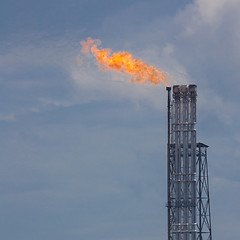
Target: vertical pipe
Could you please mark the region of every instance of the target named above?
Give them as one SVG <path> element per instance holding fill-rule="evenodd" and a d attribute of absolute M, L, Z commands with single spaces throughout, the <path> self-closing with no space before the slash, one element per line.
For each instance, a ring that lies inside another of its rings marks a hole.
<path fill-rule="evenodd" d="M 202 187 L 201 189 L 202 182 L 202 178 L 201 174 L 202 175 L 201 171 L 202 165 L 202 158 L 201 154 L 202 154 L 200 146 L 199 145 L 198 152 L 198 159 L 199 171 L 198 175 L 199 173 L 199 181 L 198 179 L 199 185 L 199 240 L 202 240 L 202 208 L 201 210 L 202 204 Z"/>
<path fill-rule="evenodd" d="M 180 183 L 181 177 L 181 137 L 180 133 L 181 125 L 180 127 L 181 118 L 180 120 L 181 115 L 180 92 L 175 92 L 174 95 L 174 106 L 175 114 L 174 119 L 175 131 L 174 135 L 175 151 L 175 171 L 174 173 L 176 174 L 175 181 L 176 181 L 175 185 L 176 189 L 175 196 L 175 205 L 176 203 L 175 212 L 176 215 L 175 220 L 177 226 L 176 230 L 179 231 L 181 230 L 180 224 L 181 222 L 181 210 L 180 206 L 181 198 L 181 181 Z M 180 240 L 181 233 L 179 232 L 174 236 L 176 236 L 175 240 Z"/>
<path fill-rule="evenodd" d="M 180 240 L 180 238 L 182 238 L 180 230 L 181 232 L 182 228 L 181 230 L 182 215 L 181 200 L 182 195 L 181 193 L 182 185 L 181 181 L 182 177 L 182 170 L 181 151 L 181 136 L 182 138 L 181 129 L 181 108 L 182 110 L 181 103 L 181 99 L 180 88 L 178 85 L 178 91 L 176 95 L 175 93 L 175 101 L 176 115 L 175 122 L 176 126 L 175 139 L 175 149 L 176 155 L 175 162 L 177 170 L 177 189 L 176 193 L 177 207 L 177 221 L 179 233 L 178 231 L 177 235 L 177 239 L 175 240 Z"/>
<path fill-rule="evenodd" d="M 190 102 L 191 108 L 191 125 L 190 123 L 191 129 L 191 170 L 192 178 L 191 176 L 192 181 L 191 186 L 192 198 L 191 198 L 193 206 L 192 209 L 192 214 L 191 219 L 192 224 L 194 224 L 195 224 L 197 220 L 196 213 L 196 205 L 197 201 L 196 188 L 196 175 L 195 177 L 196 171 L 196 131 L 194 128 L 196 121 L 196 97 L 197 95 L 196 90 L 196 86 L 194 85 L 190 85 L 189 88 L 190 94 L 190 98 L 191 104 Z M 194 240 L 196 239 L 195 226 L 196 225 L 193 225 L 192 231 L 193 229 L 192 239 Z"/>
<path fill-rule="evenodd" d="M 181 121 L 182 129 L 182 146 L 183 157 L 182 155 L 183 169 L 182 171 L 183 175 L 183 193 L 184 191 L 183 198 L 183 206 L 184 204 L 183 211 L 183 220 L 185 233 L 184 236 L 184 240 L 188 240 L 189 236 L 188 231 L 188 207 L 189 209 L 188 202 L 188 191 L 187 172 L 187 167 L 188 169 L 187 160 L 187 152 L 188 148 L 186 139 L 187 133 L 186 125 L 187 119 L 186 121 L 187 105 L 187 89 L 185 85 L 183 85 L 182 87 L 181 85 L 182 101 L 182 117 Z"/>
<path fill-rule="evenodd" d="M 168 134 L 167 151 L 167 194 L 168 198 L 167 202 L 168 214 L 168 240 L 171 240 L 170 229 L 171 225 L 170 212 L 171 205 L 170 190 L 170 106 L 171 98 L 170 94 L 171 90 L 171 87 L 166 87 L 166 89 L 168 92 L 168 104 L 167 102 L 168 114 L 167 118 L 168 120 Z"/>

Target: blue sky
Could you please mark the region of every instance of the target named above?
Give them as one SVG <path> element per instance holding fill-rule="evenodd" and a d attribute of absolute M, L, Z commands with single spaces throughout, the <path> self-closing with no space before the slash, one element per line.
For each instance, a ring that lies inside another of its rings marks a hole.
<path fill-rule="evenodd" d="M 101 72 L 92 59 L 84 59 L 81 65 L 76 64 L 76 58 L 80 53 L 80 41 L 89 37 L 101 39 L 103 48 L 111 48 L 115 51 L 125 50 L 148 63 L 169 73 L 173 82 L 180 84 L 194 83 L 198 85 L 198 140 L 210 146 L 208 154 L 210 181 L 213 236 L 219 240 L 239 238 L 240 156 L 239 106 L 240 52 L 240 0 L 205 0 L 183 1 L 151 0 L 145 1 L 85 0 L 31 1 L 1 0 L 0 16 L 0 140 L 1 158 L 0 191 L 1 229 L 0 238 L 6 240 L 46 240 L 50 239 L 119 240 L 163 240 L 167 238 L 166 213 L 166 93 L 164 86 L 152 86 L 129 84 L 127 77 L 111 72 Z"/>

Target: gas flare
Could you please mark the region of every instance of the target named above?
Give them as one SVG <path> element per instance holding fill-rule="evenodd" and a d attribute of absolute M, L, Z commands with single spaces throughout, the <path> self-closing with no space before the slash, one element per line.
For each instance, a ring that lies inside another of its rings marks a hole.
<path fill-rule="evenodd" d="M 121 73 L 131 75 L 131 79 L 130 82 L 136 82 L 142 84 L 158 84 L 162 83 L 166 85 L 167 83 L 167 76 L 166 72 L 164 72 L 154 67 L 149 65 L 141 60 L 133 58 L 133 55 L 125 51 L 121 52 L 112 52 L 112 50 L 108 48 L 106 49 L 101 49 L 97 48 L 101 45 L 101 41 L 88 38 L 87 41 L 81 41 L 82 48 L 82 52 L 88 55 L 90 53 L 94 55 L 98 62 L 101 69 L 105 71 L 110 70 L 114 70 Z"/>

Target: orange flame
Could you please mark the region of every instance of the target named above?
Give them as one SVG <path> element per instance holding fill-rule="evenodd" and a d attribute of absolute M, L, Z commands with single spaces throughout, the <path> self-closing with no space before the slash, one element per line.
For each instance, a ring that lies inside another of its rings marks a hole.
<path fill-rule="evenodd" d="M 134 59 L 132 54 L 124 51 L 122 52 L 118 52 L 111 54 L 112 50 L 110 49 L 103 49 L 101 50 L 97 47 L 102 44 L 100 40 L 94 40 L 88 37 L 87 41 L 81 41 L 82 48 L 82 52 L 88 55 L 90 51 L 96 58 L 102 70 L 114 70 L 124 74 L 128 74 L 132 75 L 130 82 L 136 82 L 142 84 L 158 84 L 162 83 L 166 85 L 167 81 L 167 76 L 166 72 L 164 72 L 149 65 L 141 60 Z"/>

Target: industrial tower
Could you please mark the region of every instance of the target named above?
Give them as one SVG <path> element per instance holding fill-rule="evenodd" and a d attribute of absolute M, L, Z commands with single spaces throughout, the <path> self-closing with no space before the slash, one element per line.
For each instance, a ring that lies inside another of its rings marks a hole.
<path fill-rule="evenodd" d="M 174 85 L 172 93 L 172 101 L 171 98 L 171 87 L 167 87 L 168 95 L 168 125 L 167 180 L 167 185 L 168 199 L 167 203 L 168 213 L 168 240 L 212 240 L 210 208 L 209 189 L 208 177 L 207 154 L 207 150 L 208 146 L 202 143 L 197 143 L 195 126 L 196 122 L 196 109 L 197 85 Z"/>

